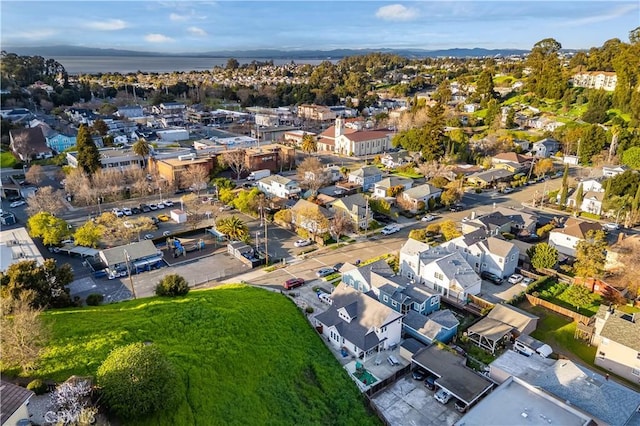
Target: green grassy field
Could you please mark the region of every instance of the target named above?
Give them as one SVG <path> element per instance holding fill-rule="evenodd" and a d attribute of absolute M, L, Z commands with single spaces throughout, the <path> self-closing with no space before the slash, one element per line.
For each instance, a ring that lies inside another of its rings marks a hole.
<path fill-rule="evenodd" d="M 363 398 L 350 378 L 292 302 L 281 294 L 239 285 L 231 285 L 205 291 L 192 292 L 184 298 L 168 299 L 152 298 L 96 307 L 45 312 L 45 319 L 52 324 L 53 336 L 38 371 L 38 376 L 63 381 L 71 375 L 93 375 L 112 348 L 134 342 L 153 342 L 167 354 L 179 371 L 187 390 L 179 407 L 171 412 L 164 412 L 136 424 L 172 425 L 221 424 L 379 424 L 378 419 L 367 409 Z"/>
<path fill-rule="evenodd" d="M 0 152 L 0 168 L 11 168 L 16 163 L 16 159 L 12 153 L 11 152 L 3 151 L 4 152 Z"/>

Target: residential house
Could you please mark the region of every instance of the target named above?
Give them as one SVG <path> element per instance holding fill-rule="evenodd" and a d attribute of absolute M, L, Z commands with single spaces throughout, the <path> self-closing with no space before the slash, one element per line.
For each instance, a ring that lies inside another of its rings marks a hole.
<path fill-rule="evenodd" d="M 498 154 L 492 158 L 492 163 L 495 168 L 503 168 L 513 173 L 517 173 L 526 170 L 528 170 L 531 166 L 532 159 L 516 153 L 514 152 L 506 152 Z"/>
<path fill-rule="evenodd" d="M 3 110 L 0 114 L 3 118 L 11 122 L 17 123 L 20 122 L 25 122 L 31 119 L 34 115 L 30 110 L 23 108 L 15 108 L 8 110 Z"/>
<path fill-rule="evenodd" d="M 315 325 L 322 328 L 321 334 L 337 349 L 343 349 L 365 361 L 379 351 L 387 349 L 400 343 L 402 326 L 402 315 L 371 297 L 344 284 L 339 284 L 330 296 L 332 301 L 328 310 L 315 316 Z"/>
<path fill-rule="evenodd" d="M 383 179 L 375 184 L 373 195 L 379 198 L 384 198 L 392 196 L 392 188 L 397 188 L 400 190 L 397 192 L 403 192 L 411 188 L 413 181 L 412 179 L 393 176 Z"/>
<path fill-rule="evenodd" d="M 269 144 L 262 145 L 258 148 L 251 148 L 245 149 L 245 163 L 247 170 L 252 171 L 266 169 L 276 172 L 286 169 L 291 169 L 295 164 L 295 148 L 280 144 Z"/>
<path fill-rule="evenodd" d="M 56 133 L 46 138 L 46 144 L 53 150 L 58 153 L 61 153 L 66 150 L 76 145 L 76 135 L 67 135 L 60 133 Z"/>
<path fill-rule="evenodd" d="M 449 248 L 457 250 L 474 269 L 478 273 L 487 271 L 502 277 L 507 277 L 513 274 L 518 264 L 519 256 L 519 248 L 512 243 L 503 239 L 492 236 L 487 237 L 486 233 L 482 229 L 477 231 L 458 237 L 448 242 Z"/>
<path fill-rule="evenodd" d="M 65 112 L 71 120 L 73 122 L 76 124 L 83 124 L 91 126 L 95 120 L 99 118 L 92 110 L 84 108 L 73 108 L 73 107 L 66 110 Z"/>
<path fill-rule="evenodd" d="M 333 217 L 333 213 L 327 209 L 316 204 L 300 198 L 290 210 L 291 212 L 291 224 L 295 226 L 306 230 L 314 235 L 317 235 L 329 232 L 330 228 L 329 220 Z"/>
<path fill-rule="evenodd" d="M 196 167 L 202 167 L 208 174 L 217 165 L 217 157 L 214 155 L 206 155 L 201 156 L 192 152 L 181 151 L 182 154 L 169 158 L 159 155 L 153 156 L 149 159 L 149 170 L 157 173 L 159 177 L 166 180 L 169 184 L 174 185 L 178 188 L 186 188 L 183 176 L 187 171 Z"/>
<path fill-rule="evenodd" d="M 336 214 L 340 212 L 347 214 L 360 229 L 367 229 L 372 218 L 372 213 L 369 208 L 367 199 L 362 194 L 359 193 L 351 195 L 335 200 L 329 204 L 329 209 Z"/>
<path fill-rule="evenodd" d="M 492 169 L 471 174 L 472 175 L 467 176 L 467 182 L 482 188 L 494 186 L 501 182 L 510 182 L 514 175 L 515 174 L 507 169 L 497 169 Z"/>
<path fill-rule="evenodd" d="M 604 191 L 587 191 L 583 193 L 583 199 L 581 204 L 578 209 L 583 212 L 586 212 L 598 215 L 602 214 L 602 205 L 605 193 Z M 574 191 L 572 195 L 567 199 L 567 206 L 575 208 L 578 201 L 576 199 L 577 191 Z"/>
<path fill-rule="evenodd" d="M 617 84 L 617 76 L 615 72 L 601 71 L 586 71 L 580 73 L 574 74 L 571 81 L 575 87 L 583 87 L 597 90 L 602 89 L 610 92 L 614 91 Z"/>
<path fill-rule="evenodd" d="M 561 253 L 565 255 L 574 257 L 577 244 L 581 241 L 586 240 L 588 232 L 601 230 L 601 225 L 597 223 L 582 220 L 574 218 L 569 218 L 566 222 L 564 227 L 552 230 L 549 234 L 549 245 L 553 246 Z"/>
<path fill-rule="evenodd" d="M 411 204 L 411 211 L 417 211 L 420 207 L 420 203 L 424 203 L 426 207 L 430 199 L 438 199 L 442 193 L 442 189 L 441 189 L 429 184 L 424 184 L 405 190 L 402 194 L 402 198 Z"/>
<path fill-rule="evenodd" d="M 381 156 L 380 161 L 384 166 L 390 169 L 394 169 L 410 162 L 411 158 L 407 150 L 398 150 L 400 151 L 386 153 Z"/>
<path fill-rule="evenodd" d="M 21 160 L 27 162 L 33 159 L 51 158 L 53 155 L 53 150 L 47 146 L 46 140 L 40 127 L 33 128 L 29 128 L 13 129 L 9 130 L 10 148 Z"/>
<path fill-rule="evenodd" d="M 395 274 L 389 265 L 383 258 L 374 262 L 361 266 L 356 266 L 347 262 L 340 268 L 340 272 L 342 275 L 342 283 L 351 287 L 358 291 L 365 293 L 372 291 L 371 276 L 373 272 L 385 276 L 390 276 Z"/>
<path fill-rule="evenodd" d="M 595 316 L 594 333 L 592 344 L 598 345 L 596 356 L 594 361 L 596 365 L 636 384 L 640 384 L 640 313 L 633 314 L 618 310 L 613 307 L 601 305 L 598 312 Z"/>
<path fill-rule="evenodd" d="M 391 136 L 393 131 L 385 129 L 362 130 L 345 128 L 344 118 L 338 117 L 335 124 L 320 134 L 318 141 L 318 149 L 329 150 L 340 154 L 354 156 L 363 156 L 379 154 L 388 151 L 391 146 Z"/>
<path fill-rule="evenodd" d="M 625 172 L 629 170 L 629 167 L 625 165 L 621 165 L 617 166 L 604 166 L 602 169 L 603 177 L 606 178 L 614 177 Z"/>
<path fill-rule="evenodd" d="M 0 406 L 0 425 L 5 426 L 24 425 L 31 424 L 28 406 L 30 398 L 35 395 L 33 391 L 3 380 L 0 383 L 0 399 L 2 403 Z"/>
<path fill-rule="evenodd" d="M 144 164 L 144 159 L 140 156 L 134 153 L 131 148 L 124 149 L 118 148 L 104 148 L 99 149 L 100 159 L 102 168 L 119 168 L 121 169 L 135 167 L 142 167 Z M 76 168 L 78 167 L 77 151 L 66 152 L 66 158 L 69 166 Z"/>
<path fill-rule="evenodd" d="M 118 107 L 118 111 L 116 113 L 117 116 L 121 118 L 126 118 L 130 119 L 144 116 L 144 112 L 142 106 L 138 105 L 128 105 L 126 106 L 122 106 Z"/>
<path fill-rule="evenodd" d="M 405 334 L 410 336 L 425 344 L 429 345 L 436 342 L 449 343 L 456 334 L 460 322 L 450 310 L 441 310 L 434 312 L 427 316 L 412 310 L 407 312 L 403 318 L 403 330 Z"/>
<path fill-rule="evenodd" d="M 503 207 L 497 207 L 487 213 L 476 215 L 476 211 L 472 211 L 470 217 L 462 220 L 462 232 L 465 234 L 480 229 L 491 235 L 499 235 L 503 233 L 512 233 L 518 235 L 527 235 L 535 233 L 538 218 L 535 213 Z"/>
<path fill-rule="evenodd" d="M 409 238 L 403 245 L 400 251 L 399 264 L 399 270 L 401 275 L 413 280 L 419 272 L 420 264 L 420 257 L 421 253 L 428 251 L 430 247 L 428 244 Z"/>
<path fill-rule="evenodd" d="M 368 191 L 372 189 L 376 183 L 382 180 L 382 171 L 375 166 L 366 166 L 359 169 L 349 172 L 348 177 L 348 182 L 356 184 L 362 186 L 364 191 Z"/>
<path fill-rule="evenodd" d="M 257 187 L 263 192 L 268 195 L 286 199 L 289 198 L 294 198 L 298 196 L 302 189 L 298 186 L 298 182 L 284 176 L 278 175 L 271 175 L 259 180 L 257 183 Z"/>
<path fill-rule="evenodd" d="M 547 158 L 552 156 L 556 154 L 560 149 L 560 142 L 550 138 L 546 138 L 542 140 L 534 143 L 531 150 L 531 154 L 536 157 L 543 158 Z"/>
<path fill-rule="evenodd" d="M 300 146 L 304 137 L 308 135 L 315 139 L 317 135 L 315 133 L 303 130 L 291 130 L 284 133 L 284 141 L 287 142 L 294 144 L 292 145 Z"/>
<path fill-rule="evenodd" d="M 326 121 L 332 121 L 336 119 L 336 113 L 326 106 L 318 105 L 302 104 L 297 107 L 297 113 L 298 117 L 305 119 L 323 122 Z"/>

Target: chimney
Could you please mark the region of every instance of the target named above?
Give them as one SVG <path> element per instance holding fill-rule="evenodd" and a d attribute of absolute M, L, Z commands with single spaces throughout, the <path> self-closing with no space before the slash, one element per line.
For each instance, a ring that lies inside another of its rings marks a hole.
<path fill-rule="evenodd" d="M 476 218 L 476 214 L 475 210 L 471 212 L 470 219 L 473 220 Z"/>
<path fill-rule="evenodd" d="M 336 139 L 344 134 L 344 123 L 342 118 L 341 117 L 337 117 L 335 123 L 335 137 Z"/>

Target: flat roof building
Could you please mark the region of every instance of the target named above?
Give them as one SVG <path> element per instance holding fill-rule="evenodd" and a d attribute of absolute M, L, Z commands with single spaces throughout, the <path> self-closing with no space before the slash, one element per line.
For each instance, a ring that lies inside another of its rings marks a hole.
<path fill-rule="evenodd" d="M 27 260 L 34 260 L 41 266 L 44 262 L 44 258 L 24 227 L 8 230 L 0 231 L 0 272 L 5 272 L 11 264 Z"/>

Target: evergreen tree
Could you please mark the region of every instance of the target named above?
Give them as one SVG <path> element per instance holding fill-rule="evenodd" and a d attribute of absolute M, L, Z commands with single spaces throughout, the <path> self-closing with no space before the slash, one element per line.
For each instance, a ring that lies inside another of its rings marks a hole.
<path fill-rule="evenodd" d="M 576 210 L 581 210 L 581 206 L 583 202 L 584 198 L 583 186 L 580 183 L 576 191 L 576 195 L 575 199 L 576 205 Z"/>
<path fill-rule="evenodd" d="M 593 124 L 584 129 L 580 145 L 580 152 L 578 152 L 579 159 L 582 164 L 590 164 L 594 156 L 602 152 L 606 142 L 606 133 L 598 124 Z"/>
<path fill-rule="evenodd" d="M 638 209 L 640 206 L 640 186 L 639 184 L 634 198 L 632 202 L 632 211 L 638 211 Z"/>
<path fill-rule="evenodd" d="M 536 43 L 528 56 L 525 66 L 529 68 L 530 72 L 527 83 L 529 90 L 533 92 L 540 97 L 554 99 L 561 99 L 566 88 L 565 80 L 562 75 L 562 69 L 558 53 L 563 46 L 553 38 L 547 38 Z"/>
<path fill-rule="evenodd" d="M 566 205 L 567 198 L 568 194 L 568 184 L 567 180 L 568 180 L 569 165 L 565 164 L 563 175 L 561 190 L 560 206 L 561 205 L 562 206 Z"/>
<path fill-rule="evenodd" d="M 136 141 L 132 147 L 134 153 L 142 157 L 143 158 L 143 162 L 146 166 L 146 159 L 150 154 L 151 149 L 149 144 L 148 143 L 145 138 L 141 138 Z"/>
<path fill-rule="evenodd" d="M 496 99 L 496 93 L 494 89 L 493 77 L 493 73 L 490 69 L 486 69 L 481 72 L 476 85 L 476 95 L 480 96 L 480 105 L 485 108 L 490 99 Z"/>
<path fill-rule="evenodd" d="M 100 155 L 98 149 L 92 139 L 89 130 L 86 126 L 81 125 L 78 132 L 76 145 L 78 152 L 77 157 L 78 167 L 85 171 L 88 175 L 92 175 L 97 170 L 101 168 Z"/>

